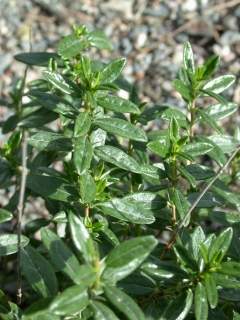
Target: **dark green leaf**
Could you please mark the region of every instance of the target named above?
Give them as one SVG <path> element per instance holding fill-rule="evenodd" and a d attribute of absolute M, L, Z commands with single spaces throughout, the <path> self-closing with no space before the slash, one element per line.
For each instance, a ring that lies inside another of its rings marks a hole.
<path fill-rule="evenodd" d="M 136 160 L 128 155 L 123 151 L 115 147 L 114 147 L 106 145 L 105 146 L 97 147 L 94 152 L 99 158 L 116 166 L 123 169 L 124 170 L 137 173 L 140 173 L 141 171 L 140 165 L 138 164 Z"/>
<path fill-rule="evenodd" d="M 66 36 L 59 42 L 58 47 L 58 51 L 59 55 L 63 56 L 64 58 L 68 58 L 68 59 L 78 55 L 85 49 L 89 47 L 90 45 L 89 41 L 83 36 L 80 36 L 73 34 Z"/>
<path fill-rule="evenodd" d="M 226 274 L 230 276 L 236 277 L 240 277 L 240 263 L 238 262 L 233 261 L 229 261 L 221 263 L 221 269 L 218 271 L 224 274 Z"/>
<path fill-rule="evenodd" d="M 94 202 L 96 195 L 96 185 L 94 180 L 90 173 L 86 172 L 83 174 L 81 174 L 80 178 L 79 176 L 80 193 L 81 199 L 83 203 L 87 203 L 89 204 L 93 202 Z"/>
<path fill-rule="evenodd" d="M 87 289 L 84 285 L 75 285 L 64 290 L 61 294 L 57 296 L 51 304 L 49 308 L 50 311 L 59 316 L 72 315 L 76 313 L 80 313 L 82 311 L 86 308 L 89 302 L 88 296 Z"/>
<path fill-rule="evenodd" d="M 75 121 L 74 132 L 74 136 L 76 137 L 83 136 L 87 134 L 91 126 L 91 119 L 88 113 L 86 112 L 80 112 L 78 116 Z"/>
<path fill-rule="evenodd" d="M 92 262 L 93 256 L 94 245 L 90 236 L 85 226 L 80 217 L 78 217 L 71 212 L 69 212 L 68 218 L 70 227 L 71 235 L 73 242 L 75 246 L 82 254 L 86 262 Z"/>
<path fill-rule="evenodd" d="M 209 304 L 213 310 L 217 305 L 218 303 L 218 295 L 216 283 L 214 278 L 210 273 L 206 273 L 204 277 L 204 283 L 206 290 L 208 300 Z"/>
<path fill-rule="evenodd" d="M 56 177 L 50 176 L 33 174 L 29 174 L 27 180 L 27 186 L 29 189 L 37 194 L 41 195 L 43 197 L 47 197 L 51 199 L 56 200 L 67 202 L 71 201 L 72 200 L 76 197 L 78 196 L 76 191 L 74 187 L 71 185 L 66 184 L 65 180 Z"/>
<path fill-rule="evenodd" d="M 178 213 L 181 220 L 184 220 L 184 226 L 187 226 L 189 223 L 191 217 L 189 217 L 186 219 L 185 217 L 190 207 L 190 205 L 188 201 L 187 201 L 185 197 L 179 189 L 176 188 L 175 187 L 171 193 L 171 199 L 176 207 Z"/>
<path fill-rule="evenodd" d="M 32 247 L 28 246 L 21 251 L 21 269 L 25 277 L 28 281 L 31 287 L 43 297 L 52 296 L 56 295 L 58 291 L 58 286 L 56 277 L 51 265 L 43 256 L 39 254 L 37 250 Z"/>
<path fill-rule="evenodd" d="M 127 319 L 132 320 L 144 320 L 145 318 L 143 313 L 139 307 L 130 296 L 129 296 L 121 290 L 116 287 L 109 286 L 105 286 L 104 288 L 104 292 L 109 301 L 120 311 L 125 315 Z"/>
<path fill-rule="evenodd" d="M 85 137 L 80 137 L 76 139 L 74 146 L 74 155 L 73 153 L 74 164 L 78 173 L 78 174 L 82 174 L 86 172 L 90 167 L 92 159 L 93 154 L 93 150 L 92 145 L 89 140 L 87 136 L 83 136 Z"/>
<path fill-rule="evenodd" d="M 114 198 L 106 202 L 98 204 L 98 207 L 106 214 L 114 217 L 121 220 L 126 221 L 127 221 L 138 224 L 149 224 L 154 223 L 155 219 L 152 212 L 151 212 L 149 208 L 147 210 L 144 206 L 144 204 L 136 202 L 132 202 L 132 201 L 125 198 L 119 199 L 121 198 Z"/>
<path fill-rule="evenodd" d="M 107 307 L 107 306 L 100 302 L 94 301 L 93 300 L 92 304 L 91 304 L 94 311 L 94 320 L 119 320 L 115 314 L 114 314 L 112 310 Z"/>
<path fill-rule="evenodd" d="M 177 79 L 173 81 L 174 88 L 180 93 L 183 99 L 187 101 L 191 101 L 192 99 L 191 91 L 189 89 L 181 80 Z"/>
<path fill-rule="evenodd" d="M 196 320 L 207 320 L 208 318 L 208 306 L 206 290 L 204 286 L 201 282 L 199 282 L 195 290 L 194 301 L 195 308 L 195 312 Z"/>
<path fill-rule="evenodd" d="M 193 142 L 195 143 L 190 143 L 183 146 L 182 151 L 187 153 L 188 154 L 193 157 L 196 157 L 207 153 L 213 149 L 213 147 L 210 143 L 204 142 Z"/>
<path fill-rule="evenodd" d="M 12 213 L 7 210 L 4 209 L 0 209 L 0 223 L 3 223 L 7 221 L 10 221 L 13 217 Z"/>
<path fill-rule="evenodd" d="M 70 94 L 72 93 L 72 90 L 69 84 L 64 78 L 61 74 L 55 72 L 47 71 L 46 71 L 42 74 L 44 74 L 44 78 L 49 82 L 56 88 L 63 92 L 63 93 Z"/>
<path fill-rule="evenodd" d="M 139 266 L 147 257 L 156 246 L 158 242 L 153 236 L 144 236 L 129 240 L 122 243 L 111 251 L 107 257 L 105 261 L 106 268 L 103 273 L 103 277 L 104 281 L 110 283 L 114 283 L 124 278 L 130 274 L 139 267 Z"/>
<path fill-rule="evenodd" d="M 44 245 L 47 249 L 49 253 L 50 257 L 52 263 L 58 271 L 62 271 L 64 273 L 75 283 L 79 284 L 78 276 L 79 278 L 80 265 L 76 257 L 63 241 L 54 233 L 48 229 L 44 228 L 41 231 L 41 237 Z"/>
<path fill-rule="evenodd" d="M 115 112 L 128 113 L 138 114 L 141 112 L 140 111 L 136 105 L 132 102 L 122 98 L 115 96 L 108 96 L 104 97 L 98 97 L 97 100 L 98 104 L 102 107 L 108 110 L 115 111 Z"/>
<path fill-rule="evenodd" d="M 0 257 L 10 255 L 16 253 L 18 250 L 18 236 L 15 234 L 1 234 L 0 237 Z M 22 235 L 21 238 L 20 247 L 23 248 L 28 245 L 29 241 L 30 240 L 26 237 Z"/>
<path fill-rule="evenodd" d="M 126 59 L 124 58 L 119 58 L 114 60 L 106 66 L 104 68 L 101 72 L 100 79 L 101 83 L 110 83 L 116 80 L 120 75 L 126 63 Z"/>
<path fill-rule="evenodd" d="M 71 151 L 72 149 L 72 144 L 71 139 L 65 137 L 61 134 L 48 131 L 38 131 L 38 132 L 34 134 L 28 139 L 28 143 L 34 147 L 38 150 L 43 151 L 41 150 L 48 151 Z"/>
<path fill-rule="evenodd" d="M 228 249 L 231 243 L 233 234 L 233 230 L 232 228 L 228 228 L 221 232 L 216 239 L 214 239 L 210 247 L 209 252 L 209 260 L 212 261 L 221 261 L 227 252 Z"/>
<path fill-rule="evenodd" d="M 29 52 L 25 53 L 21 53 L 14 56 L 15 59 L 19 61 L 28 65 L 32 65 L 41 66 L 47 67 L 50 59 L 59 59 L 59 57 L 56 53 L 46 52 Z"/>
<path fill-rule="evenodd" d="M 104 118 L 100 119 L 95 119 L 94 124 L 104 130 L 113 134 L 133 140 L 138 141 L 145 142 L 147 141 L 147 137 L 144 131 L 136 126 L 127 121 L 121 119 L 113 118 Z"/>

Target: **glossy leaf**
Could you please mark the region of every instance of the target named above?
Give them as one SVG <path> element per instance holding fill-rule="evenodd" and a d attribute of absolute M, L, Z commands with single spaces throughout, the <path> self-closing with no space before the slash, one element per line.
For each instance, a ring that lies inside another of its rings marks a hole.
<path fill-rule="evenodd" d="M 98 97 L 97 100 L 98 104 L 102 107 L 108 110 L 115 111 L 115 112 L 128 113 L 139 114 L 140 112 L 139 108 L 132 102 L 125 99 L 121 98 L 117 96 L 107 96 L 103 97 Z"/>
<path fill-rule="evenodd" d="M 189 223 L 191 217 L 189 217 L 186 219 L 185 217 L 190 207 L 190 205 L 183 194 L 182 193 L 179 189 L 174 188 L 173 192 L 171 194 L 171 199 L 176 207 L 176 208 L 181 220 L 185 219 L 184 220 L 184 224 L 186 227 Z"/>
<path fill-rule="evenodd" d="M 114 313 L 114 312 L 105 305 L 102 303 L 97 301 L 93 301 L 92 304 L 91 304 L 94 311 L 94 320 L 120 320 Z"/>
<path fill-rule="evenodd" d="M 101 72 L 100 79 L 101 83 L 110 83 L 116 80 L 120 75 L 126 63 L 126 59 L 124 58 L 120 58 L 113 60 L 111 63 L 107 64 Z"/>
<path fill-rule="evenodd" d="M 45 71 L 44 74 L 44 78 L 49 82 L 56 88 L 63 92 L 63 93 L 70 94 L 72 93 L 72 90 L 69 84 L 64 78 L 61 74 L 49 71 Z"/>
<path fill-rule="evenodd" d="M 231 243 L 233 234 L 233 229 L 231 228 L 227 228 L 221 233 L 220 234 L 212 243 L 209 250 L 209 260 L 212 261 L 221 261 L 225 254 L 226 254 L 229 247 Z"/>
<path fill-rule="evenodd" d="M 47 67 L 50 59 L 59 59 L 59 57 L 56 53 L 48 52 L 24 52 L 26 53 L 21 53 L 14 56 L 14 58 L 18 61 L 28 65 L 42 66 Z"/>
<path fill-rule="evenodd" d="M 240 277 L 240 263 L 238 262 L 232 261 L 222 262 L 221 264 L 219 272 L 226 274 L 230 276 L 236 277 Z"/>
<path fill-rule="evenodd" d="M 121 290 L 116 287 L 109 286 L 105 286 L 104 288 L 104 292 L 109 301 L 121 312 L 125 315 L 127 319 L 132 320 L 144 320 L 145 318 L 143 312 L 130 296 L 129 296 Z"/>
<path fill-rule="evenodd" d="M 124 278 L 138 268 L 139 266 L 147 257 L 156 246 L 158 242 L 153 236 L 144 236 L 129 240 L 122 243 L 110 252 L 105 261 L 106 267 L 104 271 L 103 276 L 104 281 L 110 283 L 114 283 Z"/>
<path fill-rule="evenodd" d="M 0 237 L 0 257 L 10 255 L 16 253 L 18 250 L 18 238 L 16 234 L 1 234 Z M 20 247 L 23 248 L 28 245 L 29 241 L 30 240 L 26 237 L 22 235 L 21 238 Z"/>
<path fill-rule="evenodd" d="M 206 290 L 204 286 L 201 282 L 199 282 L 196 287 L 195 291 L 194 300 L 195 312 L 196 320 L 207 320 L 208 318 L 208 306 Z"/>
<path fill-rule="evenodd" d="M 213 309 L 217 306 L 218 302 L 218 295 L 216 283 L 214 278 L 210 273 L 206 273 L 204 277 L 204 284 L 206 289 L 207 297 L 209 303 L 212 309 Z"/>
<path fill-rule="evenodd" d="M 113 118 L 101 118 L 103 119 L 98 119 L 94 121 L 94 124 L 104 130 L 110 133 L 129 139 L 142 142 L 146 142 L 147 138 L 145 133 L 142 129 L 137 127 L 129 122 L 121 119 Z"/>
<path fill-rule="evenodd" d="M 154 223 L 155 219 L 152 212 L 148 208 L 146 209 L 142 203 L 132 202 L 131 200 L 124 198 L 122 199 L 118 198 L 114 198 L 109 201 L 102 203 L 98 204 L 98 207 L 106 214 L 114 217 L 121 220 L 126 221 L 127 221 L 138 224 L 149 224 Z"/>
<path fill-rule="evenodd" d="M 91 263 L 93 258 L 93 255 L 94 245 L 90 236 L 85 226 L 80 217 L 78 217 L 70 211 L 68 217 L 71 234 L 72 239 L 75 246 L 82 254 L 85 261 Z"/>
<path fill-rule="evenodd" d="M 61 316 L 72 315 L 76 313 L 79 313 L 86 308 L 89 302 L 88 296 L 87 289 L 84 285 L 76 285 L 66 289 L 59 295 L 54 299 L 49 308 L 50 311 L 57 315 Z"/>
<path fill-rule="evenodd" d="M 190 71 L 193 75 L 195 71 L 194 60 L 193 53 L 192 51 L 191 44 L 188 42 L 187 41 L 184 45 L 183 58 L 184 66 L 187 71 Z"/>
<path fill-rule="evenodd" d="M 62 57 L 67 58 L 69 59 L 80 54 L 83 50 L 90 46 L 90 44 L 88 40 L 84 37 L 78 36 L 74 34 L 73 34 L 66 36 L 59 42 L 58 47 L 58 51 L 59 55 L 64 56 Z"/>
<path fill-rule="evenodd" d="M 190 143 L 183 146 L 182 151 L 187 153 L 193 157 L 196 157 L 207 153 L 213 149 L 213 147 L 210 143 L 204 142 L 193 142 L 195 143 Z"/>
<path fill-rule="evenodd" d="M 56 270 L 61 271 L 67 275 L 74 283 L 79 283 L 78 278 L 80 265 L 77 259 L 70 249 L 67 246 L 57 235 L 48 229 L 45 228 L 41 230 L 41 237 L 44 245 L 47 249 L 49 253 L 52 264 L 55 266 Z"/>
<path fill-rule="evenodd" d="M 58 291 L 58 286 L 56 277 L 51 265 L 37 250 L 30 246 L 25 247 L 27 248 L 21 250 L 21 269 L 23 274 L 29 283 L 31 287 L 43 297 L 52 296 L 56 295 Z"/>
<path fill-rule="evenodd" d="M 220 104 L 210 105 L 205 111 L 205 113 L 213 118 L 217 121 L 221 120 L 231 115 L 238 110 L 238 105 L 234 103 L 228 103 L 226 104 Z"/>
<path fill-rule="evenodd" d="M 38 132 L 34 134 L 28 139 L 28 143 L 40 151 L 44 150 L 45 151 L 71 151 L 72 149 L 72 144 L 70 139 L 65 137 L 61 134 L 48 131 L 38 131 Z"/>
<path fill-rule="evenodd" d="M 97 147 L 94 151 L 95 154 L 101 159 L 127 171 L 138 173 L 142 172 L 141 171 L 140 165 L 138 164 L 136 160 L 128 155 L 123 151 L 120 149 L 111 146 L 105 145 L 106 146 Z"/>
<path fill-rule="evenodd" d="M 75 166 L 78 173 L 79 174 L 84 174 L 90 167 L 92 159 L 93 153 L 93 149 L 91 144 L 87 136 L 83 136 L 85 137 L 80 137 L 75 141 L 74 148 L 74 152 L 73 157 Z"/>
<path fill-rule="evenodd" d="M 3 209 L 0 209 L 0 223 L 2 223 L 12 220 L 13 216 L 12 213 L 7 210 Z"/>
<path fill-rule="evenodd" d="M 231 75 L 222 75 L 224 76 L 220 76 L 214 79 L 209 81 L 204 85 L 203 90 L 207 90 L 212 92 L 216 94 L 218 94 L 222 92 L 232 85 L 235 81 L 235 76 Z"/>
<path fill-rule="evenodd" d="M 74 132 L 74 136 L 77 137 L 83 136 L 87 134 L 91 126 L 91 119 L 88 113 L 86 112 L 80 112 L 75 121 Z"/>
<path fill-rule="evenodd" d="M 83 173 L 85 174 L 81 174 L 80 178 L 79 176 L 80 193 L 81 199 L 83 203 L 87 203 L 89 204 L 93 202 L 94 202 L 96 194 L 96 185 L 94 180 L 92 176 L 87 172 Z"/>

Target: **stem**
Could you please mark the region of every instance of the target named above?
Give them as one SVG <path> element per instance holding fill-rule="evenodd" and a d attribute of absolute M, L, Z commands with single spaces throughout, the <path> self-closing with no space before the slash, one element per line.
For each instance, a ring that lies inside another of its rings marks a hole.
<path fill-rule="evenodd" d="M 19 198 L 17 209 L 17 249 L 18 247 L 17 256 L 17 298 L 18 304 L 21 304 L 22 296 L 22 289 L 21 268 L 21 241 L 22 223 L 22 219 L 24 212 L 24 204 L 26 187 L 27 169 L 27 140 L 28 136 L 27 131 L 23 131 L 22 151 L 22 155 L 21 166 L 22 166 L 21 179 L 20 187 Z"/>
<path fill-rule="evenodd" d="M 190 138 L 193 138 L 194 136 L 194 130 L 193 128 L 195 120 L 195 100 L 193 100 L 190 104 L 190 109 L 189 107 L 190 115 L 190 130 L 189 135 L 190 133 Z"/>
<path fill-rule="evenodd" d="M 85 209 L 85 218 L 88 218 L 89 216 L 90 210 L 89 206 L 86 206 Z"/>
<path fill-rule="evenodd" d="M 165 255 L 166 251 L 170 250 L 174 243 L 175 243 L 177 236 L 179 232 L 183 227 L 185 223 L 191 215 L 193 211 L 196 207 L 199 202 L 205 194 L 211 187 L 230 164 L 235 157 L 240 151 L 240 145 L 239 145 L 229 158 L 223 167 L 220 167 L 216 175 L 215 176 L 205 187 L 197 198 L 192 205 L 185 216 L 177 227 L 171 238 L 167 244 L 165 246 L 164 250 L 161 255 L 161 259 Z"/>

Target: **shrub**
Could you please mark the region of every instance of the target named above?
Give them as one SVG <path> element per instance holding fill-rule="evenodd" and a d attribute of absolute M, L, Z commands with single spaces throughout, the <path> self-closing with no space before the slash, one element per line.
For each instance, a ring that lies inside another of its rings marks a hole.
<path fill-rule="evenodd" d="M 32 320 L 89 319 L 104 320 L 127 319 L 131 320 L 154 319 L 178 320 L 187 319 L 238 319 L 240 288 L 239 216 L 240 196 L 235 192 L 239 178 L 239 130 L 232 137 L 224 131 L 220 121 L 237 111 L 237 105 L 226 100 L 221 94 L 236 80 L 232 75 L 213 76 L 219 64 L 219 57 L 212 56 L 199 66 L 195 65 L 190 43 L 184 45 L 183 64 L 173 85 L 184 101 L 186 109 L 165 105 L 148 106 L 140 101 L 136 87 L 128 83 L 121 74 L 126 62 L 122 57 L 107 63 L 93 59 L 91 47 L 99 49 L 111 49 L 111 44 L 102 32 L 91 31 L 80 25 L 59 42 L 57 53 L 33 52 L 19 54 L 15 58 L 27 65 L 25 75 L 16 85 L 5 103 L 13 113 L 1 126 L 6 140 L 0 151 L 0 187 L 11 196 L 6 206 L 0 210 L 1 230 L 6 230 L 0 236 L 1 275 L 0 318 L 6 320 L 15 319 Z M 40 66 L 43 77 L 26 83 L 27 71 L 31 66 Z M 39 196 L 44 202 L 37 216 L 24 209 L 26 203 L 40 201 Z M 157 119 L 161 129 L 152 131 L 144 127 Z M 118 96 L 119 88 L 129 94 L 128 100 Z"/>

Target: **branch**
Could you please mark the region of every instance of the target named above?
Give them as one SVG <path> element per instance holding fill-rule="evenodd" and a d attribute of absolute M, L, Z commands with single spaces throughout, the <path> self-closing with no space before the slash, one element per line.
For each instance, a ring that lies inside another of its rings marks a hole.
<path fill-rule="evenodd" d="M 211 187 L 230 164 L 235 157 L 240 151 L 240 145 L 239 145 L 229 158 L 223 167 L 220 167 L 217 173 L 211 181 L 205 187 L 197 198 L 192 205 L 185 216 L 180 222 L 174 232 L 171 238 L 165 246 L 164 250 L 161 256 L 162 259 L 166 252 L 166 251 L 170 250 L 173 245 L 175 242 L 178 234 L 185 224 L 185 223 L 189 218 L 196 207 L 205 194 Z"/>

